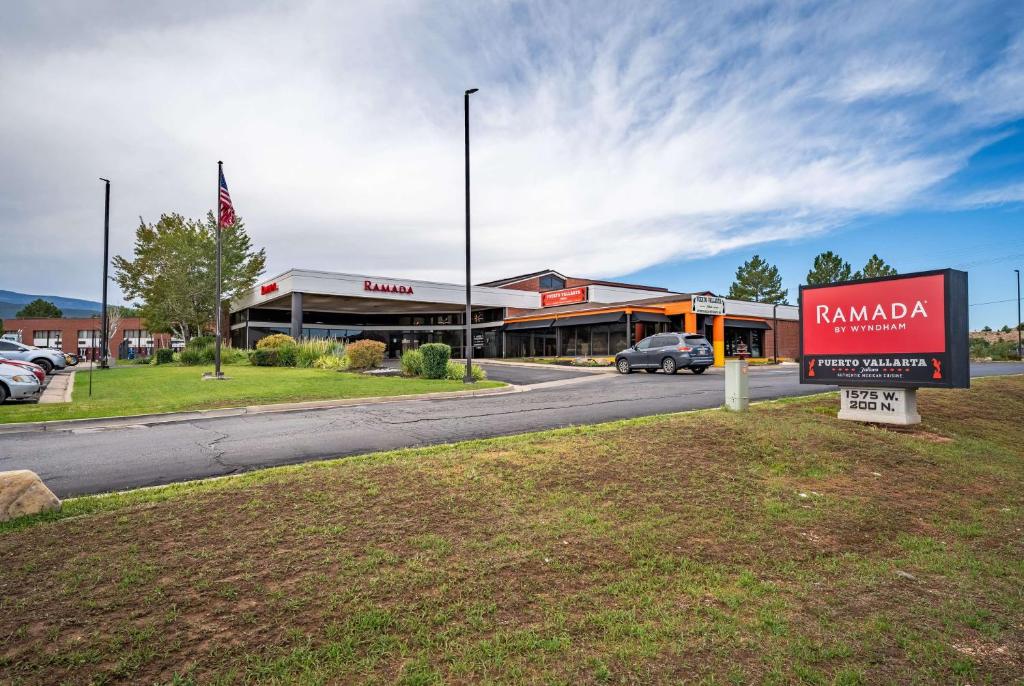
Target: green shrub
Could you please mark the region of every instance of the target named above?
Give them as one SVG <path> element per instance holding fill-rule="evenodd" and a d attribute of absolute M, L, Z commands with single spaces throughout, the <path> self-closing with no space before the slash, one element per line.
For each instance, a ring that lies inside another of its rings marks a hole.
<path fill-rule="evenodd" d="M 434 379 L 446 378 L 447 367 L 451 354 L 451 347 L 446 344 L 440 343 L 429 343 L 421 346 L 419 349 L 423 356 L 423 367 L 422 374 L 425 378 Z"/>
<path fill-rule="evenodd" d="M 320 369 L 324 369 L 339 370 L 347 367 L 347 359 L 343 356 L 332 354 L 327 354 L 320 357 L 314 362 L 313 367 Z"/>
<path fill-rule="evenodd" d="M 250 363 L 255 366 L 263 366 L 267 367 L 280 365 L 279 349 L 273 348 L 258 348 L 250 353 Z"/>
<path fill-rule="evenodd" d="M 155 364 L 168 364 L 173 362 L 173 350 L 168 348 L 160 348 L 155 351 Z"/>
<path fill-rule="evenodd" d="M 199 347 L 187 346 L 181 352 L 179 356 L 179 360 L 181 364 L 191 366 L 200 365 L 213 362 L 213 347 Z"/>
<path fill-rule="evenodd" d="M 215 345 L 215 337 L 210 335 L 202 335 L 191 338 L 186 344 L 185 348 L 194 348 L 199 349 L 207 347 L 211 347 Z"/>
<path fill-rule="evenodd" d="M 249 359 L 249 351 L 242 348 L 224 347 L 221 352 L 222 364 L 227 365 L 245 364 Z"/>
<path fill-rule="evenodd" d="M 367 369 L 379 367 L 382 363 L 386 349 L 386 345 L 382 342 L 370 340 L 360 340 L 348 345 L 346 349 L 346 356 L 348 357 L 350 369 Z"/>
<path fill-rule="evenodd" d="M 296 341 L 292 336 L 285 334 L 272 334 L 261 339 L 257 342 L 256 349 L 275 348 L 291 345 L 292 346 L 296 345 Z"/>
<path fill-rule="evenodd" d="M 305 368 L 314 367 L 318 359 L 326 355 L 330 355 L 340 357 L 344 354 L 344 346 L 330 339 L 306 339 L 301 341 L 297 345 L 297 351 L 296 366 Z"/>
<path fill-rule="evenodd" d="M 278 352 L 279 362 L 279 366 L 288 367 L 292 367 L 296 366 L 298 355 L 298 347 L 295 345 L 284 345 L 279 347 L 275 348 Z"/>
<path fill-rule="evenodd" d="M 451 381 L 460 381 L 464 380 L 466 369 L 465 364 L 452 361 L 448 361 L 446 365 L 446 373 L 444 378 Z M 486 379 L 486 372 L 478 365 L 472 365 L 472 377 L 473 381 L 482 381 Z"/>
<path fill-rule="evenodd" d="M 423 372 L 424 356 L 420 350 L 414 349 L 405 351 L 401 358 L 401 368 L 406 375 L 413 376 L 421 376 Z"/>

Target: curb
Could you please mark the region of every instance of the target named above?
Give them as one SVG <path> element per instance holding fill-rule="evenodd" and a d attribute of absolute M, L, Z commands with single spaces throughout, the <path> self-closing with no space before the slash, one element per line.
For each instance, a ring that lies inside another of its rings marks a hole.
<path fill-rule="evenodd" d="M 513 362 L 489 358 L 475 361 L 482 365 L 493 365 L 536 369 L 560 370 L 594 374 L 595 373 L 607 373 L 616 371 L 615 367 L 610 365 L 599 367 L 583 367 L 568 365 L 538 363 L 518 362 Z"/>
<path fill-rule="evenodd" d="M 149 426 L 227 417 L 298 412 L 354 406 L 383 404 L 397 402 L 437 400 L 520 393 L 528 391 L 530 387 L 508 384 L 507 386 L 488 389 L 370 397 L 245 406 L 180 412 L 31 422 L 0 424 L 0 436 L 14 434 L 65 431 L 80 429 L 98 429 Z"/>

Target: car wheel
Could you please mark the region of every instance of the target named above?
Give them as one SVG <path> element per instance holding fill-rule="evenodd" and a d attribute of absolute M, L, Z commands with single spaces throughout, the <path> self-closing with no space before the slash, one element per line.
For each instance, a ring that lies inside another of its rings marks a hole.
<path fill-rule="evenodd" d="M 675 361 L 672 357 L 667 357 L 663 359 L 661 367 L 665 374 L 675 374 L 677 370 L 677 366 Z"/>
<path fill-rule="evenodd" d="M 48 375 L 53 372 L 54 366 L 49 360 L 43 358 L 31 361 L 35 364 L 39 365 L 44 371 Z"/>
<path fill-rule="evenodd" d="M 702 374 L 706 369 L 706 367 L 702 366 L 698 366 L 696 367 L 692 367 L 691 370 L 694 374 Z"/>
<path fill-rule="evenodd" d="M 628 360 L 624 358 L 620 358 L 616 363 L 617 370 L 622 374 L 628 374 L 632 372 L 630 364 Z"/>
<path fill-rule="evenodd" d="M 3 403 L 8 397 L 8 393 L 6 387 L 2 384 L 0 384 L 0 403 Z"/>

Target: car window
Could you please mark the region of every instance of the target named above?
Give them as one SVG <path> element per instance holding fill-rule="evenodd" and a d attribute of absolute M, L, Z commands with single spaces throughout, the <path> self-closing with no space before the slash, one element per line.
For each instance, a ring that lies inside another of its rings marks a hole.
<path fill-rule="evenodd" d="M 0 350 L 9 351 L 16 351 L 20 350 L 16 345 L 8 341 L 0 341 Z"/>
<path fill-rule="evenodd" d="M 638 350 L 646 349 L 650 347 L 654 337 L 641 340 L 636 346 Z"/>
<path fill-rule="evenodd" d="M 650 346 L 652 348 L 657 348 L 669 346 L 673 346 L 678 344 L 678 338 L 673 335 L 658 335 L 653 337 Z"/>
<path fill-rule="evenodd" d="M 707 344 L 705 337 L 700 335 L 686 335 L 685 339 L 687 343 L 698 345 Z"/>

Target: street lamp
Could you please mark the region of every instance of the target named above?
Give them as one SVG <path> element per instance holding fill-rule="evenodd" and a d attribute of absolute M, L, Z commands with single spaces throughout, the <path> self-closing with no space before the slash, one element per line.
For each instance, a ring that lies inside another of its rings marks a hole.
<path fill-rule="evenodd" d="M 1017 286 L 1017 303 L 1018 323 L 1017 327 L 1018 339 L 1018 357 L 1024 356 L 1024 347 L 1022 347 L 1022 332 L 1021 309 L 1021 298 L 1020 275 L 1020 269 L 1014 269 L 1016 274 Z"/>
<path fill-rule="evenodd" d="M 108 306 L 107 302 L 108 282 L 109 242 L 110 185 L 110 180 L 103 178 L 99 179 L 105 183 L 104 239 L 104 250 L 102 295 L 101 328 L 101 362 L 100 367 L 104 369 L 108 368 Z"/>
<path fill-rule="evenodd" d="M 466 302 L 464 347 L 466 359 L 466 367 L 464 383 L 472 383 L 472 356 L 473 352 L 472 329 L 471 280 L 470 221 L 470 140 L 469 117 L 469 95 L 478 92 L 477 87 L 464 91 L 465 156 L 465 241 L 466 263 Z"/>

